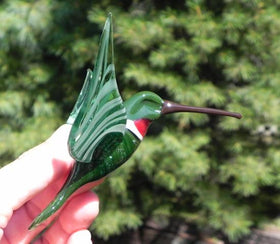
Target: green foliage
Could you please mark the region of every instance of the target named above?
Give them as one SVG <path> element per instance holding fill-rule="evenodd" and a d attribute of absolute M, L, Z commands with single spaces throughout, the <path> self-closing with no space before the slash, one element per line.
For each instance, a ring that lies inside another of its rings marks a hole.
<path fill-rule="evenodd" d="M 90 1 L 58 1 L 46 0 L 34 1 L 13 0 L 0 2 L 0 113 L 0 149 L 1 165 L 11 161 L 22 152 L 43 140 L 68 117 L 80 89 L 88 68 L 93 68 L 99 36 L 108 12 L 113 11 L 115 39 L 115 59 L 118 82 L 124 99 L 141 90 L 152 90 L 164 98 L 195 106 L 208 106 L 237 111 L 243 114 L 243 119 L 239 121 L 231 118 L 218 118 L 204 115 L 190 114 L 169 115 L 154 124 L 137 152 L 129 162 L 112 174 L 98 189 L 101 202 L 101 213 L 93 226 L 95 234 L 106 239 L 115 234 L 120 234 L 128 229 L 140 227 L 148 218 L 165 218 L 176 216 L 198 226 L 201 231 L 208 230 L 223 232 L 230 240 L 236 240 L 249 232 L 252 226 L 262 226 L 277 219 L 279 208 L 280 168 L 279 133 L 277 129 L 280 122 L 279 102 L 280 32 L 280 1 L 242 0 L 207 1 L 203 0 L 175 1 L 108 1 L 97 3 Z"/>
<path fill-rule="evenodd" d="M 120 234 L 123 232 L 127 229 L 135 229 L 138 227 L 142 224 L 141 217 L 135 210 L 124 209 L 120 210 L 121 209 L 117 209 L 113 210 L 108 210 L 104 213 L 100 212 L 100 218 L 97 219 L 94 226 L 95 226 L 95 231 L 98 233 L 106 240 L 112 235 L 115 235 Z"/>

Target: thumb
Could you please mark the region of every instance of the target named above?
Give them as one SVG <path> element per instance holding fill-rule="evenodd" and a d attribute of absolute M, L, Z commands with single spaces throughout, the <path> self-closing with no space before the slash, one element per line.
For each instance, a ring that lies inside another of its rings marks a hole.
<path fill-rule="evenodd" d="M 89 231 L 87 230 L 80 230 L 72 234 L 69 238 L 67 242 L 67 244 L 81 244 L 79 243 L 88 244 L 92 244 L 91 237 L 91 235 Z"/>

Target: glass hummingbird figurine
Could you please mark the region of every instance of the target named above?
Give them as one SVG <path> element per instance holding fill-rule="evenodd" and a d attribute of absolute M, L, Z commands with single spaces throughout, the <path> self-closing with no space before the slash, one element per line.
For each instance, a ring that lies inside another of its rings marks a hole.
<path fill-rule="evenodd" d="M 67 122 L 72 125 L 68 140 L 68 145 L 70 154 L 76 161 L 73 168 L 64 185 L 55 198 L 35 219 L 30 226 L 29 229 L 35 228 L 62 207 L 66 201 L 77 189 L 86 184 L 97 180 L 105 176 L 126 162 L 137 148 L 145 135 L 150 124 L 155 120 L 166 114 L 178 112 L 191 112 L 213 114 L 241 118 L 240 114 L 217 109 L 186 106 L 164 100 L 154 93 L 147 91 L 137 93 L 127 100 L 123 101 L 118 90 L 116 79 L 114 63 L 112 21 L 112 16 L 109 14 L 102 33 L 96 63 L 93 71 L 88 70 L 81 92 Z"/>

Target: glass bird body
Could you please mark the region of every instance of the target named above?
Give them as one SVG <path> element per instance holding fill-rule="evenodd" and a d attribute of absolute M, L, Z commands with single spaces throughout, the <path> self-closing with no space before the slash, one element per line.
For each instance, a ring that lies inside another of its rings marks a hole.
<path fill-rule="evenodd" d="M 137 93 L 127 100 L 123 101 L 120 95 L 117 84 L 114 65 L 113 44 L 112 17 L 110 13 L 104 27 L 101 37 L 99 49 L 94 68 L 94 71 L 88 70 L 86 78 L 80 94 L 67 122 L 72 125 L 68 141 L 69 152 L 76 161 L 73 168 L 64 185 L 53 201 L 37 216 L 30 226 L 30 229 L 34 228 L 47 219 L 62 207 L 69 197 L 78 189 L 87 183 L 92 182 L 104 177 L 127 161 L 135 151 L 145 135 L 151 122 L 165 114 L 179 112 L 191 112 L 213 114 L 242 118 L 240 114 L 209 108 L 192 107 L 178 104 L 164 100 L 154 93 L 147 91 Z"/>

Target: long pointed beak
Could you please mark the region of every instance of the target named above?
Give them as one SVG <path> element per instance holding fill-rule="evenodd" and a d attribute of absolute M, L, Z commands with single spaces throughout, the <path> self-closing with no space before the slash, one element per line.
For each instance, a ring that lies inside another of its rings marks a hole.
<path fill-rule="evenodd" d="M 201 113 L 218 115 L 225 116 L 233 117 L 239 119 L 243 118 L 242 117 L 242 115 L 238 113 L 233 112 L 229 112 L 224 110 L 210 108 L 198 107 L 188 106 L 179 104 L 165 100 L 163 105 L 161 113 L 164 114 L 174 113 L 179 112 L 186 112 Z"/>

